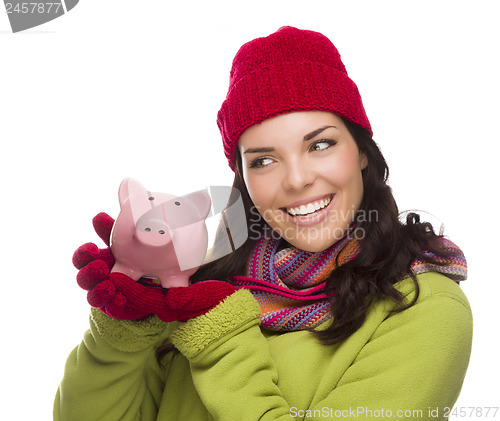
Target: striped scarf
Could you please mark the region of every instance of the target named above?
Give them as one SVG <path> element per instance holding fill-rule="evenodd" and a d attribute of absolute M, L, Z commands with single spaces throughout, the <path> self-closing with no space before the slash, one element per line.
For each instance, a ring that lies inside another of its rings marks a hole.
<path fill-rule="evenodd" d="M 261 238 L 253 251 L 248 263 L 246 276 L 236 276 L 231 279 L 236 287 L 250 290 L 262 308 L 261 325 L 268 329 L 276 331 L 293 331 L 316 327 L 331 318 L 327 296 L 325 290 L 326 280 L 335 268 L 355 258 L 359 252 L 359 242 L 348 234 L 323 252 L 308 252 L 292 247 L 277 251 L 281 240 Z M 441 237 L 445 250 L 456 252 L 455 256 L 443 258 L 426 251 L 425 254 L 437 260 L 438 264 L 432 264 L 416 259 L 410 267 L 415 275 L 432 271 L 442 273 L 456 281 L 466 280 L 467 269 L 465 258 L 460 249 L 451 241 Z"/>

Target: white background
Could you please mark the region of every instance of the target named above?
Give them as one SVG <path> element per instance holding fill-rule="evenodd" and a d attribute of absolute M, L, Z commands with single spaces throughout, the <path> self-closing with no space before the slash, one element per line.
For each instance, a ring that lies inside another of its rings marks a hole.
<path fill-rule="evenodd" d="M 500 36 L 497 1 L 263 1 L 173 1 L 83 0 L 67 15 L 34 29 L 12 35 L 6 13 L 0 13 L 0 199 L 2 251 L 1 350 L 2 413 L 10 420 L 51 420 L 52 403 L 69 351 L 78 344 L 89 322 L 85 292 L 77 286 L 71 260 L 74 249 L 86 241 L 99 241 L 91 226 L 92 217 L 101 210 L 115 216 L 118 212 L 117 187 L 123 178 L 133 176 L 153 191 L 185 193 L 207 185 L 231 185 L 232 175 L 223 155 L 215 116 L 225 96 L 232 58 L 242 43 L 287 25 L 316 30 L 328 36 L 338 48 L 349 73 L 360 89 L 374 132 L 391 169 L 390 182 L 401 210 L 422 208 L 444 222 L 449 236 L 464 249 L 469 265 L 469 280 L 462 284 L 473 308 L 475 325 L 473 351 L 467 377 L 457 407 L 499 406 L 498 305 L 500 289 L 498 267 L 498 171 L 500 68 L 498 57 Z"/>

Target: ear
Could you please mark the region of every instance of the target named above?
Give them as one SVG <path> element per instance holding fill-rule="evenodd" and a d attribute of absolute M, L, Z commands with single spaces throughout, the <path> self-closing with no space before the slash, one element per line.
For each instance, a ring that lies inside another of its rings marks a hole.
<path fill-rule="evenodd" d="M 120 185 L 118 194 L 119 198 L 120 208 L 123 210 L 127 209 L 131 212 L 134 223 L 146 212 L 152 208 L 150 201 L 148 199 L 148 192 L 139 182 L 131 178 L 127 178 L 122 181 Z"/>
<path fill-rule="evenodd" d="M 364 152 L 360 152 L 359 155 L 359 161 L 361 170 L 364 170 L 368 165 L 368 159 L 365 153 Z"/>
<path fill-rule="evenodd" d="M 183 197 L 191 202 L 198 210 L 200 216 L 203 220 L 206 219 L 210 212 L 211 208 L 211 198 L 205 190 L 199 190 L 201 191 L 194 192 L 184 196 Z"/>
<path fill-rule="evenodd" d="M 142 192 L 146 192 L 146 189 L 137 181 L 131 178 L 125 178 L 121 183 L 119 189 L 119 193 L 118 191 L 120 205 L 124 204 L 125 202 L 129 200 L 132 195 Z"/>

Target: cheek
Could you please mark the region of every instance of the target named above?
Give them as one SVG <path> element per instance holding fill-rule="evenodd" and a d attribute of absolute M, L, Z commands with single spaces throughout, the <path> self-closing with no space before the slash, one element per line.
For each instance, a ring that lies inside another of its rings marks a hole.
<path fill-rule="evenodd" d="M 362 190 L 362 183 L 361 170 L 359 165 L 359 161 L 356 156 L 345 155 L 337 157 L 321 170 L 326 175 L 329 181 L 334 185 L 340 189 L 345 189 L 352 190 L 350 189 L 358 190 L 360 182 Z"/>
<path fill-rule="evenodd" d="M 245 177 L 245 181 L 249 195 L 253 203 L 258 209 L 265 208 L 269 207 L 272 200 L 272 196 L 271 192 L 269 188 L 269 183 L 260 177 L 250 177 Z"/>

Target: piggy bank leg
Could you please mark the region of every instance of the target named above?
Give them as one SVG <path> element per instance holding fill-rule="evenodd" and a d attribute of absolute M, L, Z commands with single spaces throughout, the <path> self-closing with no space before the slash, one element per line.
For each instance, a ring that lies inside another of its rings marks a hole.
<path fill-rule="evenodd" d="M 121 273 L 126 275 L 135 281 L 138 281 L 144 274 L 140 272 L 134 270 L 129 267 L 122 264 L 120 262 L 116 262 L 112 269 L 111 268 L 111 273 Z"/>
<path fill-rule="evenodd" d="M 163 288 L 186 287 L 190 285 L 190 278 L 191 274 L 195 272 L 193 270 L 188 273 L 180 273 L 173 275 L 172 274 L 159 276 L 160 283 Z"/>

